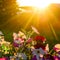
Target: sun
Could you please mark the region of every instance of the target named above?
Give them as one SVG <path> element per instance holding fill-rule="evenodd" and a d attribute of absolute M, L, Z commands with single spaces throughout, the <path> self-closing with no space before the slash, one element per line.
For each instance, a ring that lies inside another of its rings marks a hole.
<path fill-rule="evenodd" d="M 41 8 L 45 8 L 49 6 L 50 4 L 55 3 L 60 3 L 60 0 L 16 0 L 17 4 L 20 6 L 29 6 Z"/>
<path fill-rule="evenodd" d="M 49 6 L 50 3 L 51 5 L 51 0 L 16 0 L 17 4 L 20 6 L 30 6 L 40 8 L 45 8 Z"/>
<path fill-rule="evenodd" d="M 42 1 L 44 0 L 40 1 L 33 5 L 35 6 L 35 7 L 43 9 L 47 7 L 51 4 L 49 1 L 44 1 L 46 0 Z"/>

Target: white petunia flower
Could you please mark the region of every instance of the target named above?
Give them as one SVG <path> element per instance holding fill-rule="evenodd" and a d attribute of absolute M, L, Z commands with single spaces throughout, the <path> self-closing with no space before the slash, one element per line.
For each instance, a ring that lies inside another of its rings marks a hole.
<path fill-rule="evenodd" d="M 17 56 L 23 59 L 23 60 L 27 60 L 27 56 L 23 53 L 17 53 Z"/>
<path fill-rule="evenodd" d="M 32 26 L 31 27 L 32 29 L 35 33 L 40 34 L 36 28 Z"/>

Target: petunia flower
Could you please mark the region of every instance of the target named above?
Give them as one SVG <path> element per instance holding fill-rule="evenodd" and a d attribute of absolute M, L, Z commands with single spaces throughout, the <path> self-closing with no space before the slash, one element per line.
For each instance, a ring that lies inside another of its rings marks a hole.
<path fill-rule="evenodd" d="M 45 53 L 43 49 L 41 48 L 37 49 L 34 49 L 32 52 L 33 56 L 36 56 L 37 60 L 40 60 L 39 56 L 40 57 L 44 58 L 43 57 L 43 56 Z"/>
<path fill-rule="evenodd" d="M 6 60 L 6 58 L 4 57 L 2 58 L 0 58 L 0 60 Z"/>
<path fill-rule="evenodd" d="M 33 55 L 38 55 L 43 54 L 44 56 L 45 52 L 42 48 L 38 48 L 40 49 L 34 49 L 33 51 Z"/>
<path fill-rule="evenodd" d="M 19 47 L 22 46 L 23 42 L 24 44 L 24 40 L 21 38 L 16 38 L 18 39 L 14 40 L 13 44 L 15 47 Z"/>
<path fill-rule="evenodd" d="M 53 49 L 57 52 L 59 52 L 60 50 L 60 44 L 56 44 Z"/>
<path fill-rule="evenodd" d="M 28 43 L 32 42 L 32 38 L 30 38 L 25 42 Z"/>
<path fill-rule="evenodd" d="M 35 33 L 40 34 L 36 28 L 32 26 L 31 27 L 32 29 Z"/>
<path fill-rule="evenodd" d="M 17 57 L 24 59 L 22 60 L 27 60 L 27 58 L 26 54 L 22 53 L 17 53 Z"/>
<path fill-rule="evenodd" d="M 18 36 L 17 33 L 14 32 L 13 35 L 13 39 L 16 40 Z"/>
<path fill-rule="evenodd" d="M 20 37 L 24 39 L 26 39 L 26 36 L 23 32 L 19 31 L 18 33 L 18 37 Z"/>

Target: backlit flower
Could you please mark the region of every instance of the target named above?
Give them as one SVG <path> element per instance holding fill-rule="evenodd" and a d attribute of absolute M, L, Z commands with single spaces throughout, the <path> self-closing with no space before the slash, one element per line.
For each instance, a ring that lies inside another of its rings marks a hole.
<path fill-rule="evenodd" d="M 60 44 L 56 44 L 53 49 L 57 52 L 59 52 L 60 50 Z"/>
<path fill-rule="evenodd" d="M 40 34 L 36 28 L 32 26 L 31 27 L 32 29 L 35 33 Z"/>
<path fill-rule="evenodd" d="M 26 39 L 26 37 L 24 33 L 20 31 L 18 33 L 18 37 L 22 37 L 20 38 Z"/>

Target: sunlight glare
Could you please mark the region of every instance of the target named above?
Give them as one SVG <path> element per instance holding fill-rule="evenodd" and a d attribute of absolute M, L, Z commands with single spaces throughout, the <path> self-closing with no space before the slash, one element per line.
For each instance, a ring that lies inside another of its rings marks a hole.
<path fill-rule="evenodd" d="M 30 6 L 40 8 L 46 8 L 50 3 L 51 5 L 51 0 L 47 1 L 49 0 L 18 0 L 16 1 L 19 6 Z"/>
<path fill-rule="evenodd" d="M 45 8 L 49 6 L 50 4 L 55 3 L 60 3 L 60 0 L 16 0 L 17 4 L 20 6 L 29 6 L 41 8 Z"/>

